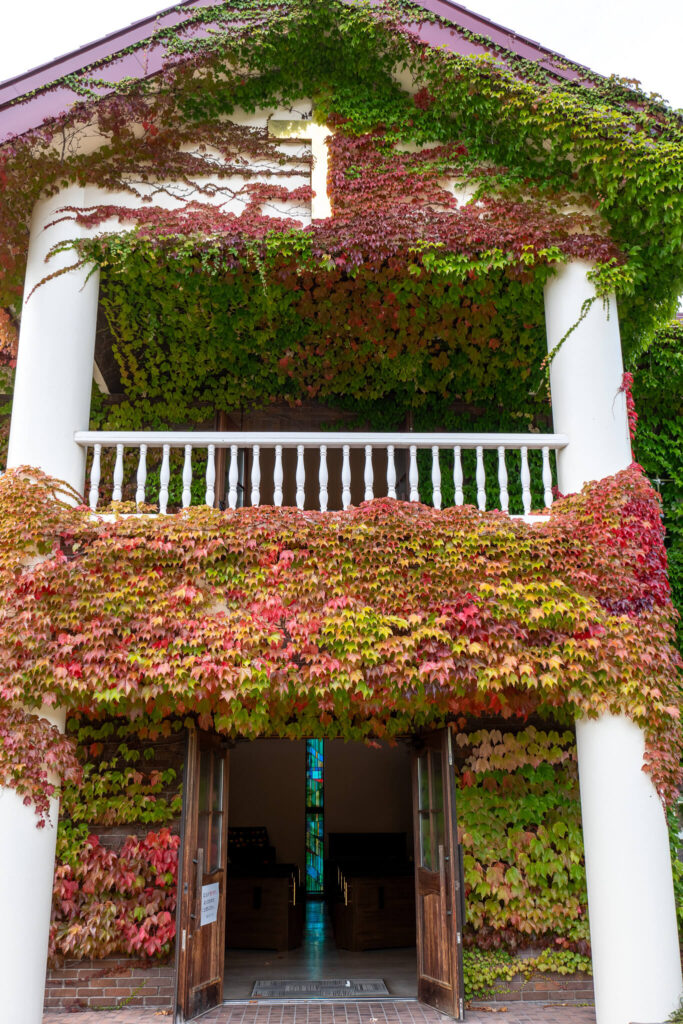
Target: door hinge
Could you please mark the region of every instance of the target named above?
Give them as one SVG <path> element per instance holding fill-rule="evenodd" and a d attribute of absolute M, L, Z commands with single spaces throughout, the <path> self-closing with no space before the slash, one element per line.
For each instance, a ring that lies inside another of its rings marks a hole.
<path fill-rule="evenodd" d="M 182 934 L 181 947 L 182 951 L 185 951 L 186 947 L 186 929 L 182 929 Z"/>
<path fill-rule="evenodd" d="M 461 943 L 461 933 L 459 930 L 456 935 L 456 939 L 458 945 L 459 944 Z"/>
<path fill-rule="evenodd" d="M 460 1020 L 464 1019 L 464 1004 L 463 999 L 461 996 L 459 999 L 459 1010 Z"/>

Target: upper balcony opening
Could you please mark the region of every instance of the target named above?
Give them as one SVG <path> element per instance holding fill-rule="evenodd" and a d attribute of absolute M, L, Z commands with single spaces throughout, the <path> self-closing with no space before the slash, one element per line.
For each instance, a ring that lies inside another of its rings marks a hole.
<path fill-rule="evenodd" d="M 196 248 L 178 259 L 177 245 L 149 246 L 133 241 L 117 264 L 102 266 L 95 360 L 98 384 L 91 410 L 91 431 L 78 434 L 79 443 L 89 447 L 87 497 L 93 509 L 113 501 L 156 506 L 162 511 L 203 504 L 232 508 L 263 504 L 330 510 L 382 496 L 443 506 L 463 504 L 521 514 L 550 507 L 556 472 L 554 454 L 567 440 L 554 433 L 542 363 L 546 345 L 543 290 L 550 268 L 480 267 L 478 273 L 431 264 L 416 252 L 404 259 L 378 258 L 369 266 L 302 268 L 287 255 L 254 262 Z"/>

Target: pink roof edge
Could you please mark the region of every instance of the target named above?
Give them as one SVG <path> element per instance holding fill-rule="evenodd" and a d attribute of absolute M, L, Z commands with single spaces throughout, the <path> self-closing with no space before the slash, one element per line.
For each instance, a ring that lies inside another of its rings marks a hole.
<path fill-rule="evenodd" d="M 0 84 L 0 143 L 27 132 L 64 111 L 74 100 L 74 94 L 66 87 L 43 91 L 20 102 L 22 98 L 86 67 L 109 61 L 107 71 L 112 81 L 126 77 L 142 79 L 160 70 L 160 54 L 154 54 L 154 47 L 136 52 L 125 54 L 121 51 L 148 38 L 157 29 L 181 24 L 199 7 L 214 6 L 217 0 L 184 0 L 179 3 L 92 42 Z M 423 9 L 447 19 L 460 28 L 490 38 L 491 42 L 525 58 L 536 62 L 557 77 L 573 80 L 581 77 L 577 70 L 563 66 L 567 58 L 450 0 L 414 0 Z M 432 45 L 442 45 L 461 53 L 483 53 L 485 48 L 455 34 L 454 30 L 438 23 L 423 23 L 419 31 L 421 38 Z M 590 75 L 589 69 L 573 65 Z M 118 53 L 122 54 L 118 60 L 110 61 Z"/>

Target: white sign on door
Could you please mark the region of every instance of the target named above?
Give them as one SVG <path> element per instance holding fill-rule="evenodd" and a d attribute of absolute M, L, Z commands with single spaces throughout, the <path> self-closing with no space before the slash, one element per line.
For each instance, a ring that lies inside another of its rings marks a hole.
<path fill-rule="evenodd" d="M 202 886 L 201 914 L 200 927 L 217 921 L 217 917 L 219 902 L 219 883 L 214 883 Z"/>

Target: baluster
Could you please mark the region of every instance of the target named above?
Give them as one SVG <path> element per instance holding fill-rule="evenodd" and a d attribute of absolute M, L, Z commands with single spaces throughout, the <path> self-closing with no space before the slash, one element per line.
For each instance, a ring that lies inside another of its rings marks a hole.
<path fill-rule="evenodd" d="M 251 481 L 252 485 L 251 494 L 251 503 L 254 508 L 260 506 L 260 483 L 261 479 L 260 462 L 260 445 L 253 445 L 252 450 L 252 462 Z"/>
<path fill-rule="evenodd" d="M 416 446 L 411 445 L 409 450 L 410 454 L 409 475 L 409 484 L 410 488 L 409 497 L 411 502 L 415 502 L 419 501 L 419 494 L 418 485 L 419 481 L 418 474 L 417 457 Z"/>
<path fill-rule="evenodd" d="M 146 460 L 147 444 L 141 444 L 140 447 L 137 475 L 136 504 L 139 505 L 145 503 L 145 490 L 147 474 Z"/>
<path fill-rule="evenodd" d="M 237 488 L 239 475 L 238 456 L 238 445 L 231 445 L 230 450 L 230 460 L 228 478 L 229 489 L 228 494 L 228 500 L 229 508 L 234 510 L 237 506 L 238 493 Z"/>
<path fill-rule="evenodd" d="M 433 498 L 433 505 L 435 509 L 440 509 L 442 501 L 441 488 L 441 475 L 439 453 L 439 449 L 436 445 L 432 447 L 432 476 Z"/>
<path fill-rule="evenodd" d="M 342 501 L 343 509 L 347 509 L 351 503 L 351 492 L 350 488 L 351 482 L 351 475 L 349 449 L 349 445 L 343 445 L 343 452 L 342 475 Z"/>
<path fill-rule="evenodd" d="M 296 481 L 296 501 L 298 509 L 303 509 L 305 502 L 305 474 L 304 449 L 304 445 L 297 445 L 297 452 Z"/>
<path fill-rule="evenodd" d="M 96 443 L 94 447 L 90 478 L 89 506 L 94 512 L 97 507 L 99 496 L 99 486 L 101 475 L 101 451 L 102 447 L 100 443 Z"/>
<path fill-rule="evenodd" d="M 283 475 L 282 452 L 282 445 L 275 445 L 275 452 L 274 481 L 274 505 L 278 507 L 282 505 L 283 499 Z"/>
<path fill-rule="evenodd" d="M 121 444 L 117 444 L 116 449 L 116 458 L 113 476 L 113 489 L 112 500 L 119 503 L 122 499 L 122 487 L 124 470 L 123 463 L 124 446 Z"/>
<path fill-rule="evenodd" d="M 456 506 L 462 506 L 464 502 L 463 487 L 463 474 L 461 456 L 461 450 L 460 446 L 454 446 L 454 480 L 455 502 Z"/>
<path fill-rule="evenodd" d="M 327 445 L 320 445 L 320 452 L 319 481 L 319 502 L 321 511 L 326 512 L 328 503 L 328 478 L 327 455 Z"/>
<path fill-rule="evenodd" d="M 208 507 L 213 507 L 215 502 L 215 480 L 216 476 L 215 461 L 215 444 L 209 444 L 207 454 L 206 482 L 205 503 Z"/>
<path fill-rule="evenodd" d="M 505 446 L 498 446 L 498 479 L 500 491 L 500 506 L 502 511 L 507 512 L 509 507 L 508 478 L 506 463 L 506 459 Z"/>
<path fill-rule="evenodd" d="M 365 457 L 364 480 L 365 487 L 364 498 L 366 501 L 374 499 L 374 476 L 372 458 L 372 445 L 365 445 Z"/>
<path fill-rule="evenodd" d="M 185 447 L 185 452 L 182 479 L 183 484 L 182 497 L 182 507 L 185 508 L 189 507 L 191 503 L 192 463 L 192 445 L 188 444 Z"/>
<path fill-rule="evenodd" d="M 478 507 L 480 511 L 485 511 L 486 507 L 485 474 L 485 470 L 483 456 L 483 446 L 476 446 L 476 457 L 477 461 L 476 468 L 477 499 L 478 503 Z"/>
<path fill-rule="evenodd" d="M 160 474 L 160 481 L 159 504 L 160 514 L 166 514 L 168 501 L 168 492 L 170 477 L 170 444 L 164 444 L 163 449 L 162 464 Z"/>
<path fill-rule="evenodd" d="M 388 445 L 387 450 L 387 485 L 388 497 L 396 499 L 396 471 L 393 445 Z"/>
<path fill-rule="evenodd" d="M 550 508 L 553 502 L 552 489 L 552 475 L 550 463 L 549 448 L 545 445 L 542 449 L 543 465 L 543 471 L 542 475 L 544 488 L 544 503 L 546 508 Z"/>
<path fill-rule="evenodd" d="M 524 514 L 529 515 L 531 508 L 530 473 L 528 461 L 528 450 L 526 446 L 521 446 L 521 473 L 522 495 Z"/>

